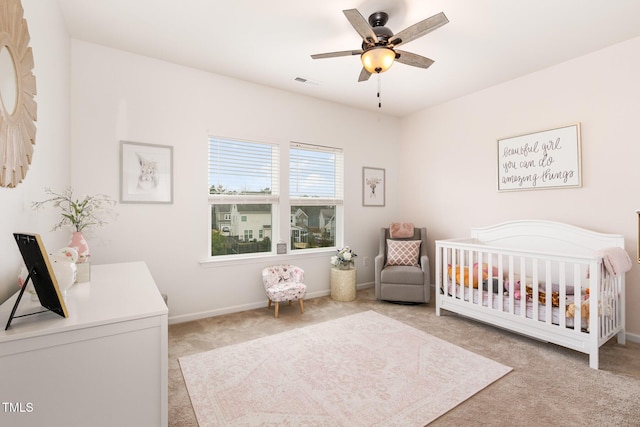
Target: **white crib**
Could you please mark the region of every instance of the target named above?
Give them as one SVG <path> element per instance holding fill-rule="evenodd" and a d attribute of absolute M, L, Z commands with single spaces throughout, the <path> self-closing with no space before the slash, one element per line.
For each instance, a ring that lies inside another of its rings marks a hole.
<path fill-rule="evenodd" d="M 616 335 L 618 343 L 625 344 L 625 274 L 614 276 L 606 270 L 600 250 L 612 247 L 624 247 L 624 236 L 596 232 L 557 222 L 534 220 L 525 220 L 504 223 L 488 227 L 471 229 L 471 239 L 436 240 L 436 315 L 440 315 L 443 309 L 544 341 L 589 354 L 589 367 L 598 369 L 598 348 Z"/>

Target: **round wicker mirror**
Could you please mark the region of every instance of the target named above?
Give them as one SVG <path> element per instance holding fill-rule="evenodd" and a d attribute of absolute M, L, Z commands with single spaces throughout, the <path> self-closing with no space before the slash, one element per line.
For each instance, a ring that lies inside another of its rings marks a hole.
<path fill-rule="evenodd" d="M 23 17 L 23 10 L 20 0 L 3 0 L 0 4 L 0 187 L 14 187 L 22 181 L 26 175 L 31 162 L 35 141 L 36 129 L 35 125 L 37 108 L 34 98 L 36 94 L 36 84 L 35 77 L 32 71 L 34 64 L 32 51 L 29 45 L 30 38 L 26 21 Z"/>

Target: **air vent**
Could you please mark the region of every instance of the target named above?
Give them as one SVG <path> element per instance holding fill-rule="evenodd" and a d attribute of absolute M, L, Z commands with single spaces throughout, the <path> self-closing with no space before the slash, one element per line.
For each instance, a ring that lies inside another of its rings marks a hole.
<path fill-rule="evenodd" d="M 299 77 L 299 76 L 294 79 L 297 82 L 304 83 L 316 86 L 319 85 L 319 82 L 315 81 L 302 77 Z"/>

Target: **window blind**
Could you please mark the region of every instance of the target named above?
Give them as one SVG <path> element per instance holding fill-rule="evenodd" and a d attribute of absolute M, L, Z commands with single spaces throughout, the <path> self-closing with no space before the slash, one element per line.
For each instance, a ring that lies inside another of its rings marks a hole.
<path fill-rule="evenodd" d="M 343 198 L 343 153 L 341 149 L 301 143 L 291 142 L 290 147 L 289 191 L 291 199 L 305 199 L 308 203 L 308 199 L 321 199 L 325 202 L 341 203 Z"/>
<path fill-rule="evenodd" d="M 229 196 L 246 196 L 243 198 L 258 198 L 264 200 L 271 199 L 279 194 L 279 146 L 274 144 L 238 140 L 209 136 L 209 193 L 220 197 Z"/>

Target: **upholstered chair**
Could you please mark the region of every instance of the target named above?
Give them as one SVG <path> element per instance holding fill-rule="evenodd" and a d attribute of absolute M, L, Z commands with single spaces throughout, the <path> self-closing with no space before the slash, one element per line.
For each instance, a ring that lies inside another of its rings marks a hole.
<path fill-rule="evenodd" d="M 287 300 L 291 306 L 292 301 L 298 300 L 301 313 L 304 313 L 304 299 L 306 295 L 306 286 L 304 283 L 304 272 L 301 268 L 291 265 L 275 265 L 263 269 L 262 274 L 263 283 L 268 300 L 268 309 L 275 302 L 275 318 L 278 318 L 279 312 L 279 303 Z"/>
<path fill-rule="evenodd" d="M 392 237 L 388 228 L 381 228 L 379 236 L 379 253 L 374 259 L 375 273 L 375 294 L 377 300 L 411 303 L 428 303 L 430 299 L 430 281 L 429 262 L 427 254 L 426 228 L 413 227 L 413 236 L 400 238 Z"/>

